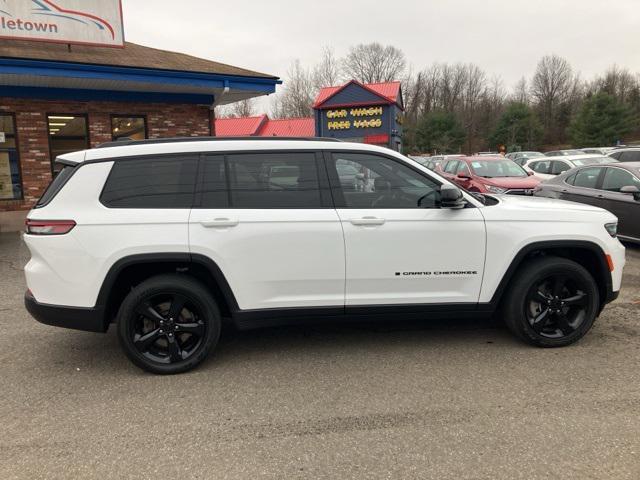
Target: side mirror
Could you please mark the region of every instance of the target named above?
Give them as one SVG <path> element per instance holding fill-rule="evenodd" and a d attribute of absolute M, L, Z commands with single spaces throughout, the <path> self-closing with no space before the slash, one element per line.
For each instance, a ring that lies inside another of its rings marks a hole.
<path fill-rule="evenodd" d="M 459 188 L 452 185 L 443 184 L 440 189 L 441 208 L 461 209 L 465 207 L 466 203 L 463 196 L 462 192 Z"/>
<path fill-rule="evenodd" d="M 625 186 L 620 189 L 621 194 L 622 193 L 627 194 L 632 194 L 634 198 L 635 199 L 633 200 L 640 201 L 640 190 L 638 187 L 634 186 Z"/>
<path fill-rule="evenodd" d="M 527 171 L 527 175 L 529 176 L 533 176 L 534 174 L 534 172 L 532 171 Z"/>
<path fill-rule="evenodd" d="M 457 174 L 457 178 L 461 179 L 462 180 L 470 180 L 471 178 L 469 174 L 462 172 L 461 172 Z"/>

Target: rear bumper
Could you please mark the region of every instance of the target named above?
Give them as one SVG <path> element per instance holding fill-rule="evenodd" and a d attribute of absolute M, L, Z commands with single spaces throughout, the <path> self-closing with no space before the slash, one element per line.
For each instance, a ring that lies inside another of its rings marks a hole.
<path fill-rule="evenodd" d="M 28 312 L 39 322 L 48 325 L 72 329 L 95 332 L 106 332 L 108 325 L 104 321 L 104 313 L 102 308 L 86 308 L 62 306 L 38 303 L 31 292 L 27 291 L 25 294 L 25 306 Z"/>

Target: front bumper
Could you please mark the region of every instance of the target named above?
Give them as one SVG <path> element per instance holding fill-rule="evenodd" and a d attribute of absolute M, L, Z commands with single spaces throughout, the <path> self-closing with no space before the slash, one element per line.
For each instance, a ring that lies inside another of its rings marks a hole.
<path fill-rule="evenodd" d="M 105 332 L 108 327 L 108 323 L 104 322 L 104 313 L 102 308 L 87 308 L 63 306 L 44 304 L 37 302 L 31 292 L 27 291 L 25 294 L 25 306 L 28 312 L 39 322 L 48 325 L 78 330 L 97 332 Z"/>

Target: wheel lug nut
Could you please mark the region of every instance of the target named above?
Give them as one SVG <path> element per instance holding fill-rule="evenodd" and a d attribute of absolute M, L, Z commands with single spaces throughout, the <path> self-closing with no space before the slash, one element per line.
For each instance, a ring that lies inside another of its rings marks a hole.
<path fill-rule="evenodd" d="M 162 334 L 165 332 L 162 330 L 162 329 L 158 332 Z"/>

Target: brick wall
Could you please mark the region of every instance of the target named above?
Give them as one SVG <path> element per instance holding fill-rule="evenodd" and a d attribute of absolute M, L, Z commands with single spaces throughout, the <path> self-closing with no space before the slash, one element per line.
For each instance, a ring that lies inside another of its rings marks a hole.
<path fill-rule="evenodd" d="M 92 147 L 107 141 L 111 141 L 111 115 L 146 115 L 149 138 L 177 136 L 203 136 L 210 135 L 209 107 L 184 104 L 158 104 L 111 102 L 78 102 L 19 99 L 0 97 L 0 112 L 15 113 L 18 148 L 22 177 L 24 200 L 0 200 L 0 211 L 29 210 L 52 179 L 48 139 L 47 114 L 87 114 L 88 119 L 90 142 Z"/>

